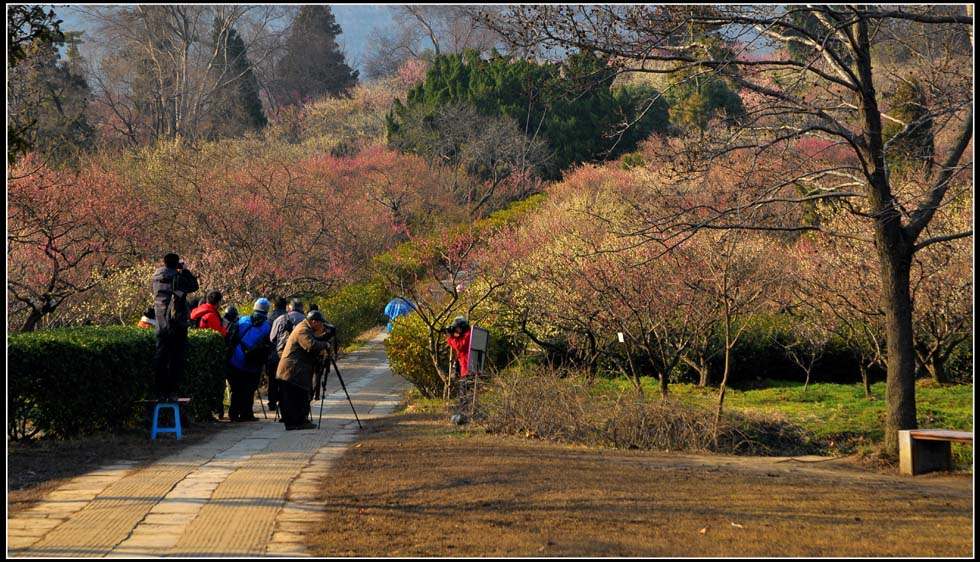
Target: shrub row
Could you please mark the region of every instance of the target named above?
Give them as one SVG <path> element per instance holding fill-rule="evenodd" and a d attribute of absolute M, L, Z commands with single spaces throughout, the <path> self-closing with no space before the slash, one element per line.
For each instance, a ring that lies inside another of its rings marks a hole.
<path fill-rule="evenodd" d="M 67 437 L 103 430 L 115 430 L 143 423 L 146 407 L 139 401 L 152 397 L 154 380 L 153 359 L 156 343 L 154 330 L 133 327 L 78 327 L 9 335 L 7 348 L 8 378 L 7 418 L 9 439 L 22 439 L 37 435 Z M 196 420 L 208 420 L 223 400 L 225 381 L 225 343 L 218 333 L 208 330 L 190 330 L 187 364 L 179 393 L 192 398 L 188 413 Z"/>
<path fill-rule="evenodd" d="M 632 449 L 688 451 L 692 452 L 711 451 L 732 454 L 757 455 L 790 455 L 820 452 L 820 447 L 801 428 L 784 421 L 724 412 L 718 430 L 718 439 L 714 438 L 715 412 L 711 409 L 689 405 L 678 401 L 653 398 L 641 399 L 630 393 L 614 397 L 595 396 L 583 377 L 565 377 L 552 370 L 541 368 L 525 373 L 514 370 L 495 376 L 480 399 L 484 425 L 489 432 L 539 438 L 574 444 Z"/>

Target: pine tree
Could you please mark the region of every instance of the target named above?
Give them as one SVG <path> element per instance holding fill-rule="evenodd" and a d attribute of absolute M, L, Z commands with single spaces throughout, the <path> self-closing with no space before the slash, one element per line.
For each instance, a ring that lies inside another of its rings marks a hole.
<path fill-rule="evenodd" d="M 267 120 L 263 112 L 258 83 L 247 57 L 247 48 L 235 29 L 231 28 L 226 31 L 216 28 L 213 33 L 218 55 L 212 69 L 212 73 L 217 84 L 217 90 L 214 95 L 209 132 L 212 137 L 239 135 L 250 130 L 259 130 L 267 124 Z"/>
<path fill-rule="evenodd" d="M 358 72 L 348 66 L 336 40 L 342 31 L 328 5 L 305 5 L 300 10 L 294 22 L 291 34 L 286 44 L 286 54 L 279 64 L 277 70 L 279 81 L 279 99 L 284 103 L 298 103 L 319 97 L 346 95 L 357 82 Z"/>
<path fill-rule="evenodd" d="M 87 118 L 90 89 L 85 79 L 74 70 L 81 64 L 75 46 L 80 40 L 81 32 L 63 32 L 54 42 L 36 41 L 22 49 L 18 65 L 8 69 L 8 136 L 13 137 L 8 143 L 8 161 L 12 162 L 19 153 L 34 150 L 51 158 L 54 163 L 71 163 L 79 153 L 91 147 L 94 140 L 94 130 Z M 62 59 L 58 48 L 69 42 L 69 60 Z"/>

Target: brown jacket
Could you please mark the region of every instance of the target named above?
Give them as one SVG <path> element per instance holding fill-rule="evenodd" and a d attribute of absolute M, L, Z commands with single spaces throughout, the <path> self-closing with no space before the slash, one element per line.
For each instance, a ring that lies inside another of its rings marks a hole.
<path fill-rule="evenodd" d="M 322 340 L 315 337 L 313 329 L 307 320 L 302 320 L 291 332 L 281 356 L 276 375 L 276 379 L 288 382 L 309 392 L 313 391 L 312 385 L 314 371 L 318 358 L 323 350 L 329 350 L 330 344 L 329 340 Z"/>

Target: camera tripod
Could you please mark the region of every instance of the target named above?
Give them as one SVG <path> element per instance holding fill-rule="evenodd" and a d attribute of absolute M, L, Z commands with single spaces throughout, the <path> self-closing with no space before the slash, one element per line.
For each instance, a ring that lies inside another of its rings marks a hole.
<path fill-rule="evenodd" d="M 342 388 L 352 409 L 359 428 L 363 428 L 357 415 L 350 396 L 348 392 L 340 371 L 333 354 L 330 354 L 327 361 L 325 361 L 320 379 L 320 409 L 317 427 L 319 430 L 322 419 L 323 407 L 323 402 L 325 395 L 326 383 L 331 364 L 332 364 Z"/>

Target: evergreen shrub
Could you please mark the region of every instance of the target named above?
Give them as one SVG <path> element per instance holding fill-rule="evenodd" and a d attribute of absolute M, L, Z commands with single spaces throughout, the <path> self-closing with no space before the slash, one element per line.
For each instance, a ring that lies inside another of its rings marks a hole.
<path fill-rule="evenodd" d="M 7 352 L 8 370 L 7 418 L 9 439 L 20 439 L 41 435 L 62 438 L 104 430 L 112 431 L 142 423 L 146 407 L 138 401 L 153 397 L 154 372 L 153 364 L 156 342 L 154 331 L 138 327 L 116 326 L 112 327 L 79 327 L 9 335 Z M 219 333 L 209 330 L 190 330 L 188 354 L 180 394 L 192 398 L 188 413 L 196 420 L 208 420 L 223 398 L 225 371 L 225 344 Z"/>
<path fill-rule="evenodd" d="M 378 279 L 346 286 L 329 297 L 322 299 L 314 299 L 329 323 L 337 327 L 337 339 L 339 347 L 344 347 L 352 343 L 357 336 L 370 329 L 386 323 L 388 318 L 384 315 L 384 307 L 391 296 Z"/>

